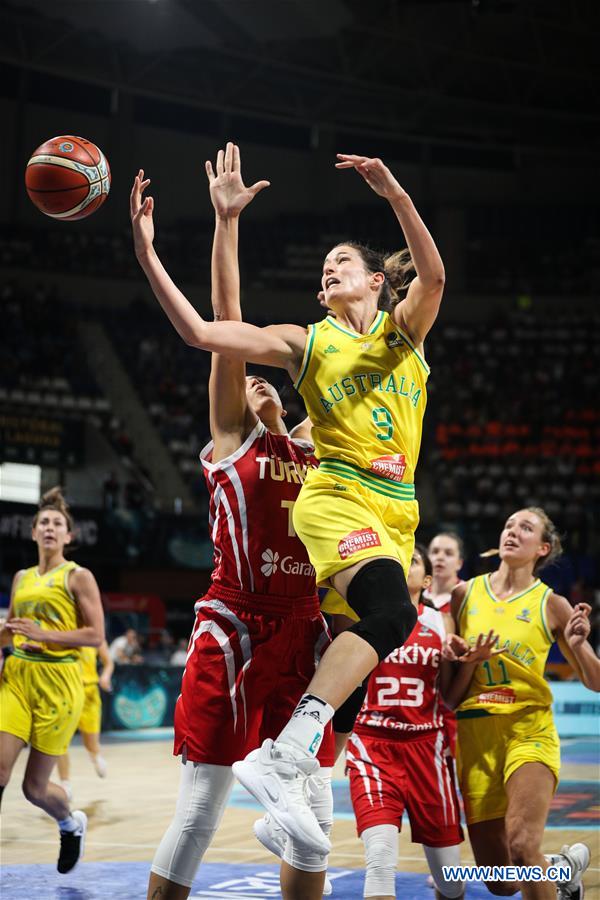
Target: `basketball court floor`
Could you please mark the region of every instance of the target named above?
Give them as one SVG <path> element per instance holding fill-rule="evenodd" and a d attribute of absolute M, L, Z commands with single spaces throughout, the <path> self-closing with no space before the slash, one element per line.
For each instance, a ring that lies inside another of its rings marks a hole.
<path fill-rule="evenodd" d="M 89 823 L 85 860 L 68 876 L 59 876 L 55 869 L 59 835 L 50 819 L 26 802 L 19 788 L 27 755 L 23 752 L 3 797 L 1 836 L 0 896 L 5 900 L 100 900 L 144 900 L 151 856 L 173 812 L 178 786 L 179 762 L 171 756 L 171 739 L 168 729 L 137 733 L 123 732 L 104 737 L 109 776 L 100 781 L 77 740 L 71 750 L 74 806 L 87 812 Z M 277 862 L 256 842 L 250 826 L 261 813 L 251 796 L 237 785 L 220 828 L 192 887 L 191 898 L 234 898 L 252 900 L 280 897 Z M 600 742 L 593 738 L 562 739 L 562 781 L 550 814 L 543 847 L 546 852 L 558 850 L 564 844 L 585 841 L 592 849 L 592 861 L 585 879 L 586 900 L 600 900 L 600 787 L 598 781 Z M 361 899 L 363 887 L 363 846 L 356 836 L 346 779 L 338 764 L 334 779 L 335 821 L 329 874 L 337 900 Z M 420 845 L 410 843 L 410 827 L 406 824 L 401 835 L 397 895 L 404 900 L 433 900 L 434 892 L 427 884 L 427 871 Z M 492 897 L 482 884 L 469 884 L 466 896 L 475 900 Z M 462 847 L 462 862 L 473 862 L 468 841 Z"/>

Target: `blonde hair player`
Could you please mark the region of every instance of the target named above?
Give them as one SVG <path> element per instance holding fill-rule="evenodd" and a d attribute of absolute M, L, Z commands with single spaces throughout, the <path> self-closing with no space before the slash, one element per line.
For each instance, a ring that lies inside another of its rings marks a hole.
<path fill-rule="evenodd" d="M 57 868 L 63 874 L 72 870 L 83 854 L 87 820 L 85 813 L 78 810 L 71 812 L 65 790 L 48 780 L 57 758 L 66 752 L 80 717 L 84 696 L 79 660 L 80 646 L 99 646 L 104 639 L 104 619 L 98 586 L 91 572 L 66 560 L 64 554 L 73 537 L 73 520 L 60 488 L 54 488 L 43 496 L 33 521 L 32 538 L 38 547 L 38 566 L 16 572 L 13 581 L 8 619 L 0 635 L 3 643 L 12 638 L 14 650 L 6 661 L 0 684 L 0 796 L 8 783 L 18 755 L 30 743 L 30 750 L 22 786 L 25 797 L 57 821 L 60 832 L 60 851 Z"/>
<path fill-rule="evenodd" d="M 508 518 L 500 536 L 500 567 L 494 572 L 471 579 L 453 590 L 452 610 L 459 635 L 450 635 L 444 653 L 449 660 L 465 661 L 453 684 L 455 696 L 462 697 L 458 710 L 458 772 L 472 848 L 477 865 L 502 866 L 512 864 L 547 868 L 548 860 L 542 855 L 541 844 L 550 804 L 559 780 L 560 745 L 552 714 L 552 693 L 543 676 L 549 650 L 555 640 L 582 682 L 591 690 L 600 691 L 600 664 L 586 640 L 590 607 L 582 603 L 573 609 L 565 598 L 556 594 L 536 576 L 539 569 L 557 557 L 562 550 L 557 530 L 542 508 L 533 507 L 517 510 Z M 580 876 L 589 863 L 589 851 L 585 844 L 576 844 L 550 859 L 571 866 L 571 881 L 558 887 L 562 900 L 579 900 L 584 895 Z M 468 651 L 480 633 L 494 629 L 499 635 L 495 655 L 475 665 L 468 661 Z M 521 882 L 520 887 L 524 900 L 553 900 L 557 886 L 549 882 Z M 490 892 L 505 896 L 516 893 L 520 886 L 507 882 L 488 882 Z"/>
<path fill-rule="evenodd" d="M 229 356 L 286 369 L 305 401 L 320 466 L 309 471 L 293 511 L 292 526 L 306 547 L 319 584 L 332 584 L 361 619 L 332 642 L 291 718 L 275 742 L 268 742 L 234 765 L 234 773 L 289 835 L 324 855 L 331 846 L 307 802 L 304 789 L 308 770 L 334 712 L 378 663 L 409 636 L 417 616 L 405 584 L 419 516 L 413 481 L 420 445 L 429 368 L 423 356 L 423 343 L 439 311 L 445 278 L 443 264 L 433 240 L 406 191 L 380 159 L 338 153 L 337 169 L 354 169 L 375 193 L 388 201 L 402 229 L 416 274 L 400 302 L 393 287 L 405 287 L 405 260 L 394 259 L 387 267 L 382 257 L 353 242 L 339 243 L 325 257 L 321 278 L 325 302 L 335 315 L 307 328 L 289 324 L 258 328 L 243 322 L 205 322 L 168 276 L 153 247 L 153 198 L 142 199 L 142 181 L 137 177 L 132 192 L 132 218 L 136 255 L 163 309 L 190 345 Z"/>
<path fill-rule="evenodd" d="M 81 735 L 82 741 L 98 777 L 105 778 L 107 774 L 107 765 L 101 751 L 100 739 L 102 708 L 100 689 L 106 692 L 111 692 L 111 680 L 114 669 L 114 665 L 107 644 L 104 640 L 100 647 L 82 647 L 80 653 L 81 674 L 84 691 L 84 703 L 77 727 Z M 72 796 L 70 778 L 70 759 L 68 751 L 57 760 L 57 768 L 61 784 L 70 800 Z M 98 673 L 98 659 L 102 666 L 102 672 Z"/>

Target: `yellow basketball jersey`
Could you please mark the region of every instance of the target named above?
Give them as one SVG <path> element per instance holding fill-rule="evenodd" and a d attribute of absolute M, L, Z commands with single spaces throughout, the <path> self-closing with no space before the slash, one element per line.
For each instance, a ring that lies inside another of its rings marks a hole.
<path fill-rule="evenodd" d="M 426 400 L 426 383 L 430 369 L 407 335 L 396 326 L 388 313 L 379 311 L 367 334 L 360 335 L 341 325 L 331 316 L 309 327 L 303 360 L 295 386 L 302 396 L 312 423 L 317 457 L 321 460 L 342 460 L 396 482 L 412 483 L 419 453 Z"/>
<path fill-rule="evenodd" d="M 41 575 L 37 567 L 26 569 L 15 591 L 13 601 L 13 617 L 32 619 L 44 630 L 67 631 L 74 630 L 82 626 L 77 603 L 67 584 L 70 572 L 79 567 L 75 562 L 69 561 Z M 79 657 L 79 648 L 50 643 L 39 643 L 38 659 L 75 659 Z M 37 654 L 18 650 L 23 643 L 32 643 L 30 639 L 22 635 L 14 635 L 13 639 L 15 655 L 29 659 L 35 659 Z"/>
<path fill-rule="evenodd" d="M 546 617 L 546 603 L 552 590 L 537 578 L 528 589 L 503 599 L 497 598 L 492 591 L 489 574 L 471 579 L 458 616 L 459 633 L 470 644 L 474 644 L 480 632 L 486 634 L 492 629 L 499 635 L 499 647 L 505 647 L 505 652 L 477 665 L 466 696 L 459 708 L 458 715 L 467 710 L 486 710 L 491 713 L 510 713 L 526 707 L 546 707 L 552 704 L 552 692 L 543 677 L 548 653 L 554 640 L 548 628 Z"/>
<path fill-rule="evenodd" d="M 85 685 L 98 683 L 99 678 L 97 668 L 98 649 L 94 647 L 84 646 L 80 648 L 80 664 L 82 672 L 82 680 Z"/>

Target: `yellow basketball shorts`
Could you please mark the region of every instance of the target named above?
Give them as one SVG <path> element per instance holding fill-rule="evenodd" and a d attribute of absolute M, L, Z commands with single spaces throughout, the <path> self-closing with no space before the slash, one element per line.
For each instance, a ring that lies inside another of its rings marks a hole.
<path fill-rule="evenodd" d="M 342 615 L 356 622 L 359 621 L 359 617 L 349 605 L 343 597 L 332 588 L 326 593 L 321 602 L 321 611 L 330 615 Z"/>
<path fill-rule="evenodd" d="M 84 684 L 84 703 L 78 725 L 79 731 L 91 734 L 99 734 L 101 729 L 101 720 L 102 706 L 99 688 L 97 682 Z"/>
<path fill-rule="evenodd" d="M 59 756 L 65 753 L 78 724 L 83 704 L 84 694 L 80 667 L 77 660 L 70 662 L 47 662 L 28 660 L 12 655 L 5 662 L 0 685 L 0 730 L 14 735 L 42 753 Z"/>
<path fill-rule="evenodd" d="M 507 797 L 505 786 L 511 775 L 525 763 L 538 762 L 544 764 L 553 774 L 557 786 L 560 772 L 560 743 L 550 708 L 526 708 L 512 713 L 484 715 L 480 717 L 461 717 L 460 710 L 457 716 L 458 732 L 457 768 L 467 823 L 471 824 L 504 817 L 507 809 Z"/>
<path fill-rule="evenodd" d="M 414 485 L 397 484 L 345 463 L 324 460 L 318 469 L 310 469 L 293 510 L 294 529 L 306 547 L 311 562 L 315 569 L 318 584 L 328 586 L 328 578 L 366 558 L 391 557 L 399 561 L 407 576 L 414 548 L 414 533 L 419 521 L 419 508 L 414 496 Z"/>

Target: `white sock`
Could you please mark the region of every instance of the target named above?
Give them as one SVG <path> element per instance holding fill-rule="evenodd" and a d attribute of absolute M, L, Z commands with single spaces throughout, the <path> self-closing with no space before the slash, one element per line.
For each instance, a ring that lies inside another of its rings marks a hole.
<path fill-rule="evenodd" d="M 325 701 L 311 694 L 306 693 L 301 698 L 291 718 L 278 737 L 277 741 L 294 747 L 311 756 L 315 756 L 322 741 L 325 727 L 333 717 L 335 710 Z"/>
<path fill-rule="evenodd" d="M 58 821 L 59 830 L 67 832 L 75 832 L 80 826 L 80 822 L 79 824 L 70 813 L 67 818 Z"/>

